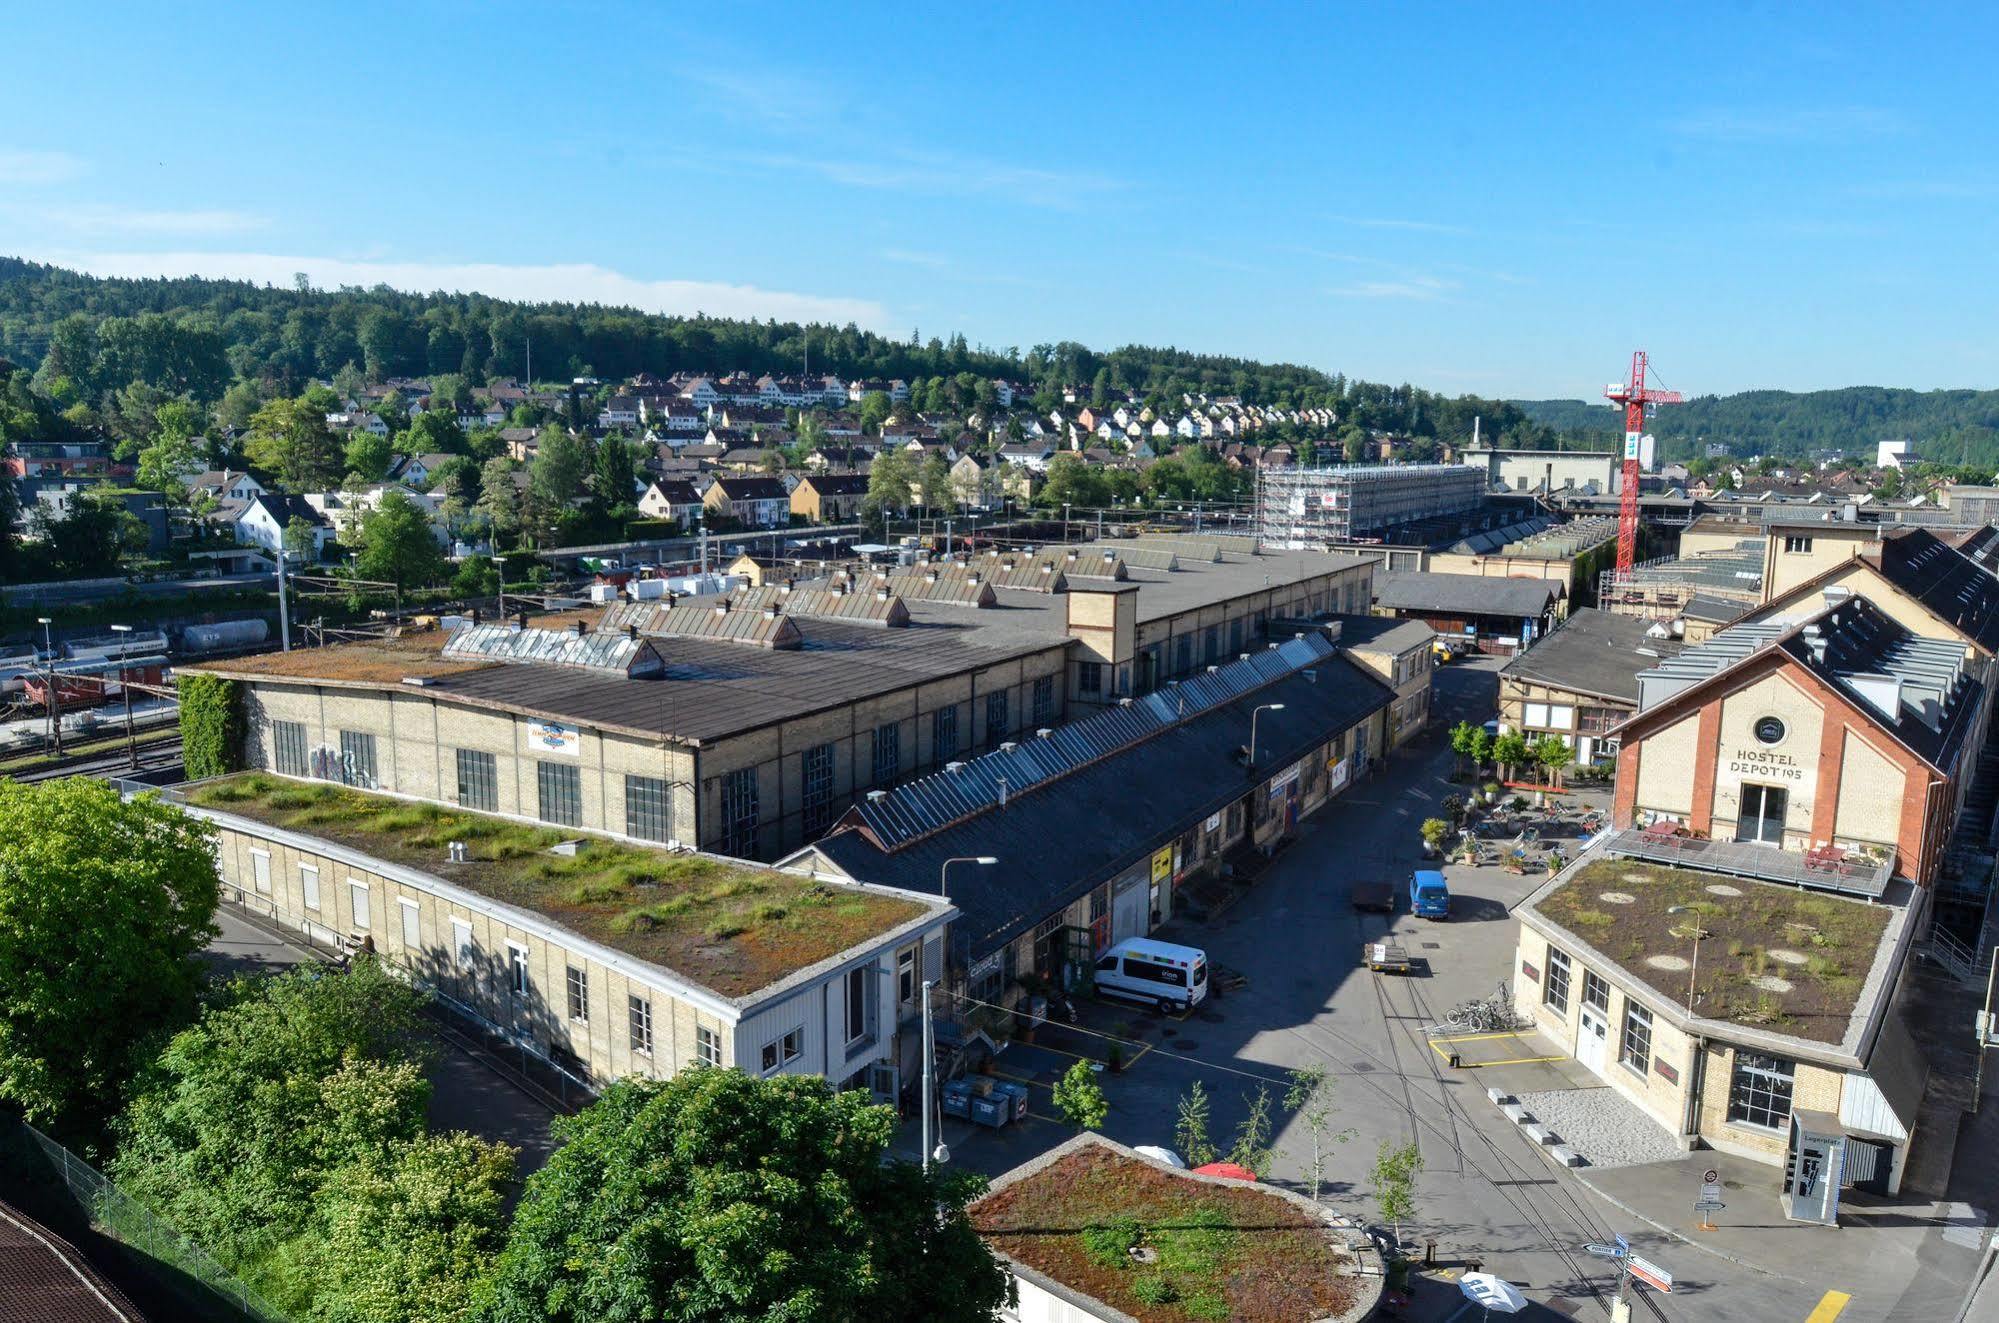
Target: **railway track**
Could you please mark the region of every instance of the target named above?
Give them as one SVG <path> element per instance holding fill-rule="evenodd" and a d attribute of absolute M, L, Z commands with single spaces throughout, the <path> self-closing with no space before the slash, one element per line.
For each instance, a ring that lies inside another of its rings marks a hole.
<path fill-rule="evenodd" d="M 124 744 L 79 755 L 72 755 L 18 770 L 0 772 L 21 782 L 33 782 L 69 776 L 124 777 L 145 780 L 181 766 L 180 735 L 175 731 L 140 737 L 137 742 L 137 766 L 135 770 L 130 748 Z"/>

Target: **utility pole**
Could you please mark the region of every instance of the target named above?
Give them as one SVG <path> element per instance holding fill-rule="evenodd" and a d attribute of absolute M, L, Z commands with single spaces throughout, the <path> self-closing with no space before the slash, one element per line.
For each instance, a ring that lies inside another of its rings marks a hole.
<path fill-rule="evenodd" d="M 127 675 L 129 656 L 129 638 L 133 627 L 128 624 L 112 624 L 111 629 L 120 636 L 119 659 L 119 674 L 128 743 L 129 769 L 136 773 L 137 767 L 136 742 L 131 701 L 131 688 Z"/>
<path fill-rule="evenodd" d="M 932 1155 L 934 1071 L 931 998 L 935 984 L 934 980 L 925 980 L 922 985 L 921 1030 L 922 1043 L 921 1086 L 922 1091 L 921 1110 L 921 1168 L 927 1174 L 931 1165 Z"/>
<path fill-rule="evenodd" d="M 46 694 L 48 706 L 50 727 L 50 739 L 54 756 L 60 757 L 62 752 L 59 707 L 56 685 L 55 656 L 52 639 L 52 617 L 39 617 L 38 622 L 44 627 L 45 641 L 47 689 Z"/>
<path fill-rule="evenodd" d="M 277 572 L 281 633 L 281 650 L 287 652 L 291 650 L 290 626 L 286 582 L 286 568 L 287 552 L 283 546 L 281 533 L 277 554 Z"/>

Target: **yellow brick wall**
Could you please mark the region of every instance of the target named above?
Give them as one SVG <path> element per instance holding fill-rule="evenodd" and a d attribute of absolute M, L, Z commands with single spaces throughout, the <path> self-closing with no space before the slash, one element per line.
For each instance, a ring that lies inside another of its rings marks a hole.
<path fill-rule="evenodd" d="M 1675 814 L 1683 818 L 1691 812 L 1693 785 L 1693 765 L 1698 742 L 1698 715 L 1692 714 L 1647 738 L 1642 747 L 1635 804 L 1638 809 Z"/>

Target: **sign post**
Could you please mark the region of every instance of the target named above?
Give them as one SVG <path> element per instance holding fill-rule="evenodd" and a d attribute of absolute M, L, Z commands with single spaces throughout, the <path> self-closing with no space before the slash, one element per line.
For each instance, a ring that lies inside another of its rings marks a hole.
<path fill-rule="evenodd" d="M 1594 1242 L 1585 1244 L 1582 1248 L 1591 1255 L 1611 1260 L 1618 1268 L 1616 1292 L 1610 1311 L 1611 1323 L 1629 1323 L 1630 1307 L 1626 1299 L 1626 1283 L 1633 1279 L 1662 1292 L 1671 1292 L 1674 1279 L 1669 1271 L 1633 1253 L 1625 1236 L 1617 1233 L 1610 1243 Z"/>
<path fill-rule="evenodd" d="M 1706 1231 L 1717 1230 L 1712 1221 L 1712 1214 L 1724 1210 L 1726 1206 L 1721 1197 L 1722 1188 L 1720 1184 L 1718 1170 L 1709 1169 L 1704 1172 L 1701 1190 L 1693 1208 L 1698 1218 L 1696 1229 Z"/>

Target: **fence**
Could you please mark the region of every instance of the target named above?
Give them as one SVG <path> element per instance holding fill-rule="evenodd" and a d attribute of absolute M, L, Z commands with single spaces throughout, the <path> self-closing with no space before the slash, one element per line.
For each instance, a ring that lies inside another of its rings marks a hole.
<path fill-rule="evenodd" d="M 0 1132 L 9 1148 L 43 1169 L 52 1180 L 59 1181 L 89 1225 L 133 1251 L 162 1286 L 185 1301 L 195 1317 L 214 1317 L 218 1307 L 230 1307 L 239 1318 L 256 1323 L 285 1323 L 286 1316 L 84 1160 L 24 1121 L 8 1118 Z"/>

